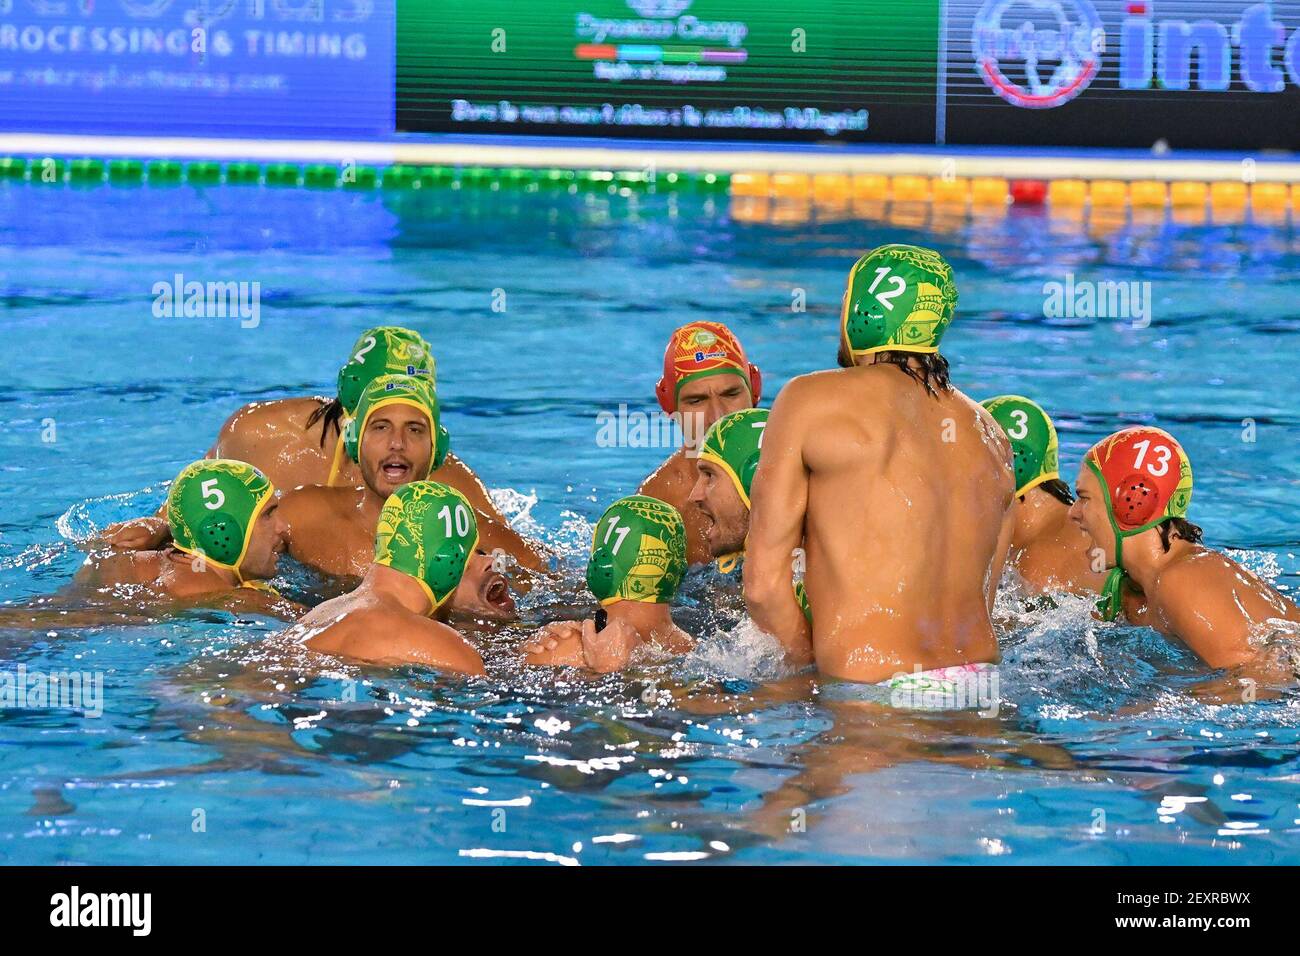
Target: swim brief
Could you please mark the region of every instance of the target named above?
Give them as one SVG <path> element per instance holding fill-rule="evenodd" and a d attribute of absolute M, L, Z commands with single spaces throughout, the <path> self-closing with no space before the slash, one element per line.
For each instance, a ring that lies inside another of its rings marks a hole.
<path fill-rule="evenodd" d="M 975 710 L 996 712 L 999 701 L 998 665 L 990 663 L 972 663 L 909 673 L 900 672 L 877 684 L 866 684 L 832 679 L 820 685 L 820 692 L 827 700 L 844 701 L 869 701 L 907 710 Z"/>

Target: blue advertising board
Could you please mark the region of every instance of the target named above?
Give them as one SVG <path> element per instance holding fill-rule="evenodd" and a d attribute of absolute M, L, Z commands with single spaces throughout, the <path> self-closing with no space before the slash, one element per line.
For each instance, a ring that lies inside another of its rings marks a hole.
<path fill-rule="evenodd" d="M 395 0 L 0 0 L 0 129 L 10 131 L 226 136 L 374 138 L 393 132 Z"/>

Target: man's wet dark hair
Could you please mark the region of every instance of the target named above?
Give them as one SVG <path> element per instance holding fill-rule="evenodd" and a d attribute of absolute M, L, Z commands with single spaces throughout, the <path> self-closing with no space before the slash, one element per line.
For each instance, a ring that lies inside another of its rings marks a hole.
<path fill-rule="evenodd" d="M 924 386 L 928 393 L 937 397 L 939 390 L 948 390 L 951 386 L 948 360 L 938 353 L 885 352 L 876 353 L 876 363 L 886 363 L 895 365 L 899 370 Z"/>
<path fill-rule="evenodd" d="M 1158 526 L 1164 552 L 1169 552 L 1171 539 L 1175 536 L 1194 544 L 1202 543 L 1203 532 L 1200 527 L 1182 518 L 1173 517 L 1167 519 Z"/>
<path fill-rule="evenodd" d="M 321 404 L 309 417 L 305 425 L 304 430 L 310 429 L 316 422 L 324 420 L 319 444 L 324 448 L 326 437 L 332 426 L 336 434 L 341 434 L 341 423 L 344 413 L 343 407 L 339 399 L 335 397 Z"/>
<path fill-rule="evenodd" d="M 1059 479 L 1051 479 L 1036 486 L 1054 497 L 1063 504 L 1069 506 L 1073 504 L 1075 499 L 1067 483 Z"/>
<path fill-rule="evenodd" d="M 920 353 L 884 351 L 873 354 L 875 362 L 893 364 L 901 371 L 925 387 L 928 393 L 937 397 L 939 388 L 945 390 L 951 387 L 949 365 L 948 360 L 938 353 Z M 843 368 L 852 368 L 858 363 L 848 354 L 842 339 L 836 362 Z"/>

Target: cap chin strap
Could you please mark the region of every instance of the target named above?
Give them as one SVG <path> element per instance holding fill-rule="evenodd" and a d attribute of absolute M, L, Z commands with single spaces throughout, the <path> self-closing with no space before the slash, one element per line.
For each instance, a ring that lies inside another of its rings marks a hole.
<path fill-rule="evenodd" d="M 346 418 L 339 424 L 339 431 L 331 461 L 331 465 L 325 486 L 332 487 L 336 486 L 344 464 L 347 459 L 344 436 L 344 429 L 346 425 Z"/>
<path fill-rule="evenodd" d="M 1115 518 L 1110 489 L 1098 465 L 1090 457 L 1084 460 L 1096 477 L 1105 495 L 1107 516 L 1115 536 L 1115 566 L 1108 573 L 1101 592 L 1101 597 L 1096 606 L 1104 621 L 1110 622 L 1115 620 L 1122 610 L 1123 583 L 1131 578 L 1123 565 L 1123 540 L 1156 527 L 1167 517 L 1163 514 L 1149 522 L 1133 529 L 1121 530 Z"/>

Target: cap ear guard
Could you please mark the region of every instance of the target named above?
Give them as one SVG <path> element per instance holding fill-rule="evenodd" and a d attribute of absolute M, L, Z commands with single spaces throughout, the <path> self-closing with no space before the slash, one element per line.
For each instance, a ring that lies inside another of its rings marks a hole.
<path fill-rule="evenodd" d="M 666 414 L 673 414 L 676 410 L 676 405 L 675 398 L 672 387 L 665 377 L 661 376 L 655 387 L 655 391 L 656 397 L 661 408 Z"/>
<path fill-rule="evenodd" d="M 607 595 L 615 592 L 615 569 L 612 555 L 601 548 L 593 551 L 588 563 L 586 575 L 586 582 L 589 589 L 594 595 Z"/>
<path fill-rule="evenodd" d="M 760 369 L 752 363 L 748 363 L 749 377 L 749 386 L 751 394 L 751 399 L 754 405 L 757 405 L 761 398 L 762 386 L 762 377 Z"/>
<path fill-rule="evenodd" d="M 211 555 L 225 563 L 230 563 L 237 558 L 243 546 L 243 528 L 235 516 L 222 510 L 205 517 L 197 530 L 197 537 L 202 543 L 204 553 Z"/>
<path fill-rule="evenodd" d="M 1159 503 L 1158 495 L 1147 479 L 1141 473 L 1133 473 L 1121 480 L 1112 493 L 1112 504 L 1116 521 L 1122 530 L 1128 530 L 1141 526 L 1155 517 Z"/>
<path fill-rule="evenodd" d="M 429 472 L 431 474 L 443 465 L 450 450 L 450 438 L 449 433 L 445 427 L 439 424 L 437 431 L 435 446 Z"/>

